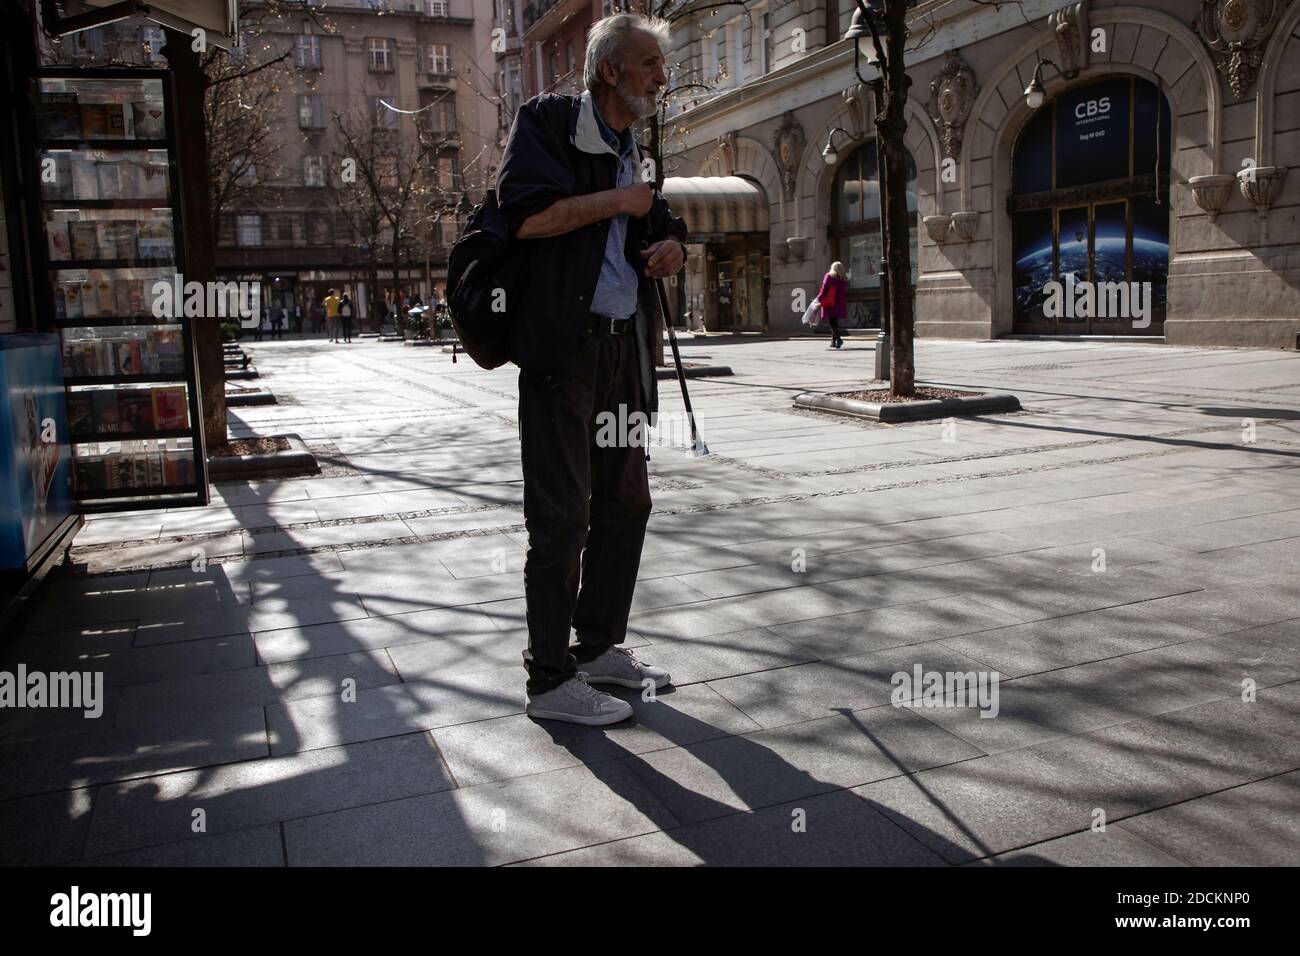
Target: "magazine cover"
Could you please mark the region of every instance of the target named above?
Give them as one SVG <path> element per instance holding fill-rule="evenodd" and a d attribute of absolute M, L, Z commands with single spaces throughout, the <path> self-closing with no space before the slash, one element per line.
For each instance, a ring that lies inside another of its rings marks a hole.
<path fill-rule="evenodd" d="M 79 319 L 84 317 L 81 301 L 81 280 L 74 280 L 61 283 L 63 289 L 66 314 L 65 319 Z"/>
<path fill-rule="evenodd" d="M 134 139 L 161 140 L 165 138 L 164 114 L 161 104 L 150 102 L 134 102 L 131 104 L 133 120 Z"/>
<path fill-rule="evenodd" d="M 182 430 L 188 426 L 188 409 L 186 401 L 186 390 L 184 386 L 154 387 L 152 396 L 154 428 L 161 430 Z"/>
<path fill-rule="evenodd" d="M 114 316 L 116 306 L 113 280 L 106 277 L 100 272 L 95 280 L 97 294 L 99 315 L 104 316 Z"/>
<path fill-rule="evenodd" d="M 40 95 L 36 115 L 36 134 L 39 138 L 49 140 L 75 140 L 81 138 L 81 117 L 77 93 L 55 92 L 47 92 Z"/>
<path fill-rule="evenodd" d="M 119 426 L 122 433 L 132 433 L 152 431 L 155 427 L 153 408 L 153 397 L 150 389 L 122 389 L 116 392 L 118 409 Z"/>
<path fill-rule="evenodd" d="M 94 434 L 96 430 L 93 405 L 93 393 L 86 390 L 69 391 L 67 398 L 70 430 L 73 435 L 79 437 Z"/>
<path fill-rule="evenodd" d="M 106 103 L 104 106 L 106 118 L 105 134 L 106 138 L 123 138 L 126 134 L 126 115 L 123 103 Z"/>
<path fill-rule="evenodd" d="M 81 302 L 82 314 L 84 318 L 96 318 L 100 316 L 98 291 L 96 285 L 88 278 L 81 282 Z"/>
<path fill-rule="evenodd" d="M 104 457 L 100 456 L 89 456 L 82 458 L 77 458 L 74 463 L 75 480 L 77 491 L 84 497 L 90 497 L 93 493 L 102 491 L 107 487 L 106 464 Z"/>
<path fill-rule="evenodd" d="M 55 261 L 67 260 L 72 258 L 72 251 L 70 234 L 67 220 L 47 221 L 45 225 L 48 243 L 50 260 Z"/>
<path fill-rule="evenodd" d="M 122 430 L 117 390 L 109 388 L 99 388 L 83 393 L 91 396 L 93 426 L 92 433 L 116 433 Z"/>
<path fill-rule="evenodd" d="M 106 104 L 102 103 L 80 103 L 81 139 L 100 139 L 107 138 L 107 115 Z"/>
<path fill-rule="evenodd" d="M 174 255 L 174 249 L 171 219 L 164 217 L 154 217 L 140 221 L 138 243 L 140 259 L 171 259 Z"/>
<path fill-rule="evenodd" d="M 98 257 L 99 251 L 97 223 L 92 221 L 72 221 L 69 225 L 73 258 L 79 260 L 91 260 Z"/>
<path fill-rule="evenodd" d="M 73 154 L 69 160 L 71 168 L 72 182 L 72 198 L 79 199 L 99 199 L 97 165 L 93 160 L 80 154 Z"/>

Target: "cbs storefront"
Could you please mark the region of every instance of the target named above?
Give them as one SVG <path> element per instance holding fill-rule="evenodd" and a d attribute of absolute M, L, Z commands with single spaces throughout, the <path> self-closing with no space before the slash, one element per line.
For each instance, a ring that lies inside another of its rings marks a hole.
<path fill-rule="evenodd" d="M 1300 326 L 1300 175 L 1287 176 L 1288 164 L 1300 157 L 1300 0 L 1162 0 L 1142 5 L 1024 0 L 1021 4 L 917 3 L 914 14 L 936 24 L 926 43 L 908 55 L 909 202 L 918 336 L 983 339 L 1015 334 L 1159 337 L 1171 344 L 1295 348 Z M 829 43 L 681 114 L 689 133 L 674 175 L 741 177 L 766 196 L 770 261 L 769 334 L 797 334 L 801 324 L 789 305 L 798 289 L 815 292 L 831 260 L 851 267 L 850 326 L 871 327 L 878 317 L 878 207 L 871 91 L 853 78 L 853 47 L 842 36 L 850 14 L 844 11 Z M 788 18 L 775 32 L 799 26 L 815 37 L 821 9 Z"/>

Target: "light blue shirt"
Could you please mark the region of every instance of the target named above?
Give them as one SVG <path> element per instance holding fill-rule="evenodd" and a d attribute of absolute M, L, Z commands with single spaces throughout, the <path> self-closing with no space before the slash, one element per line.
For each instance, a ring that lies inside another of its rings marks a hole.
<path fill-rule="evenodd" d="M 593 313 L 614 318 L 627 318 L 636 312 L 639 277 L 635 269 L 625 256 L 628 216 L 621 213 L 611 219 L 601 268 L 591 307 Z M 619 158 L 620 166 L 617 183 L 620 188 L 632 185 L 636 175 L 632 136 L 630 128 L 617 135 L 606 125 L 598 110 L 594 110 L 602 137 Z"/>

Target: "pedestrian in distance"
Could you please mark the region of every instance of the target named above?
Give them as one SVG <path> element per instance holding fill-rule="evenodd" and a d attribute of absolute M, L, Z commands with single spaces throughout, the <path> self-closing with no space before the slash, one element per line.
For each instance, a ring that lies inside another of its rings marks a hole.
<path fill-rule="evenodd" d="M 330 288 L 323 302 L 330 341 L 337 343 L 340 339 L 339 306 L 340 302 L 335 289 Z"/>
<path fill-rule="evenodd" d="M 525 558 L 527 713 L 535 718 L 603 726 L 632 716 L 630 704 L 589 686 L 598 683 L 634 688 L 667 685 L 669 672 L 641 661 L 623 647 L 651 503 L 643 441 L 597 442 L 597 416 L 656 412 L 656 279 L 678 273 L 684 260 L 686 224 L 675 218 L 654 183 L 641 180 L 642 159 L 631 125 L 656 113 L 663 88 L 670 27 L 665 21 L 636 14 L 619 14 L 598 20 L 588 32 L 584 70 L 585 91 L 579 96 L 543 94 L 525 103 L 516 114 L 498 176 L 498 207 L 529 266 L 519 294 L 527 305 L 514 313 L 508 333 L 510 358 L 520 367 L 519 410 L 527 550 Z"/>
<path fill-rule="evenodd" d="M 849 282 L 843 264 L 837 261 L 832 263 L 824 278 L 817 300 L 820 305 L 822 317 L 826 319 L 830 327 L 832 335 L 831 348 L 840 349 L 844 343 L 840 328 L 840 322 L 847 318 L 847 295 Z"/>
<path fill-rule="evenodd" d="M 353 324 L 353 305 L 349 295 L 346 291 L 340 299 L 339 308 L 339 317 L 341 325 L 343 337 L 343 341 L 350 344 Z"/>

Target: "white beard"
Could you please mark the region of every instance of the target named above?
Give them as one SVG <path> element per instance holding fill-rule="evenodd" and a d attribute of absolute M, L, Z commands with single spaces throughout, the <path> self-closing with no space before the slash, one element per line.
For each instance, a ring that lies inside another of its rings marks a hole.
<path fill-rule="evenodd" d="M 645 119 L 654 115 L 658 109 L 658 104 L 655 96 L 638 95 L 629 90 L 626 83 L 620 83 L 616 89 L 618 94 L 628 108 L 640 119 Z"/>

